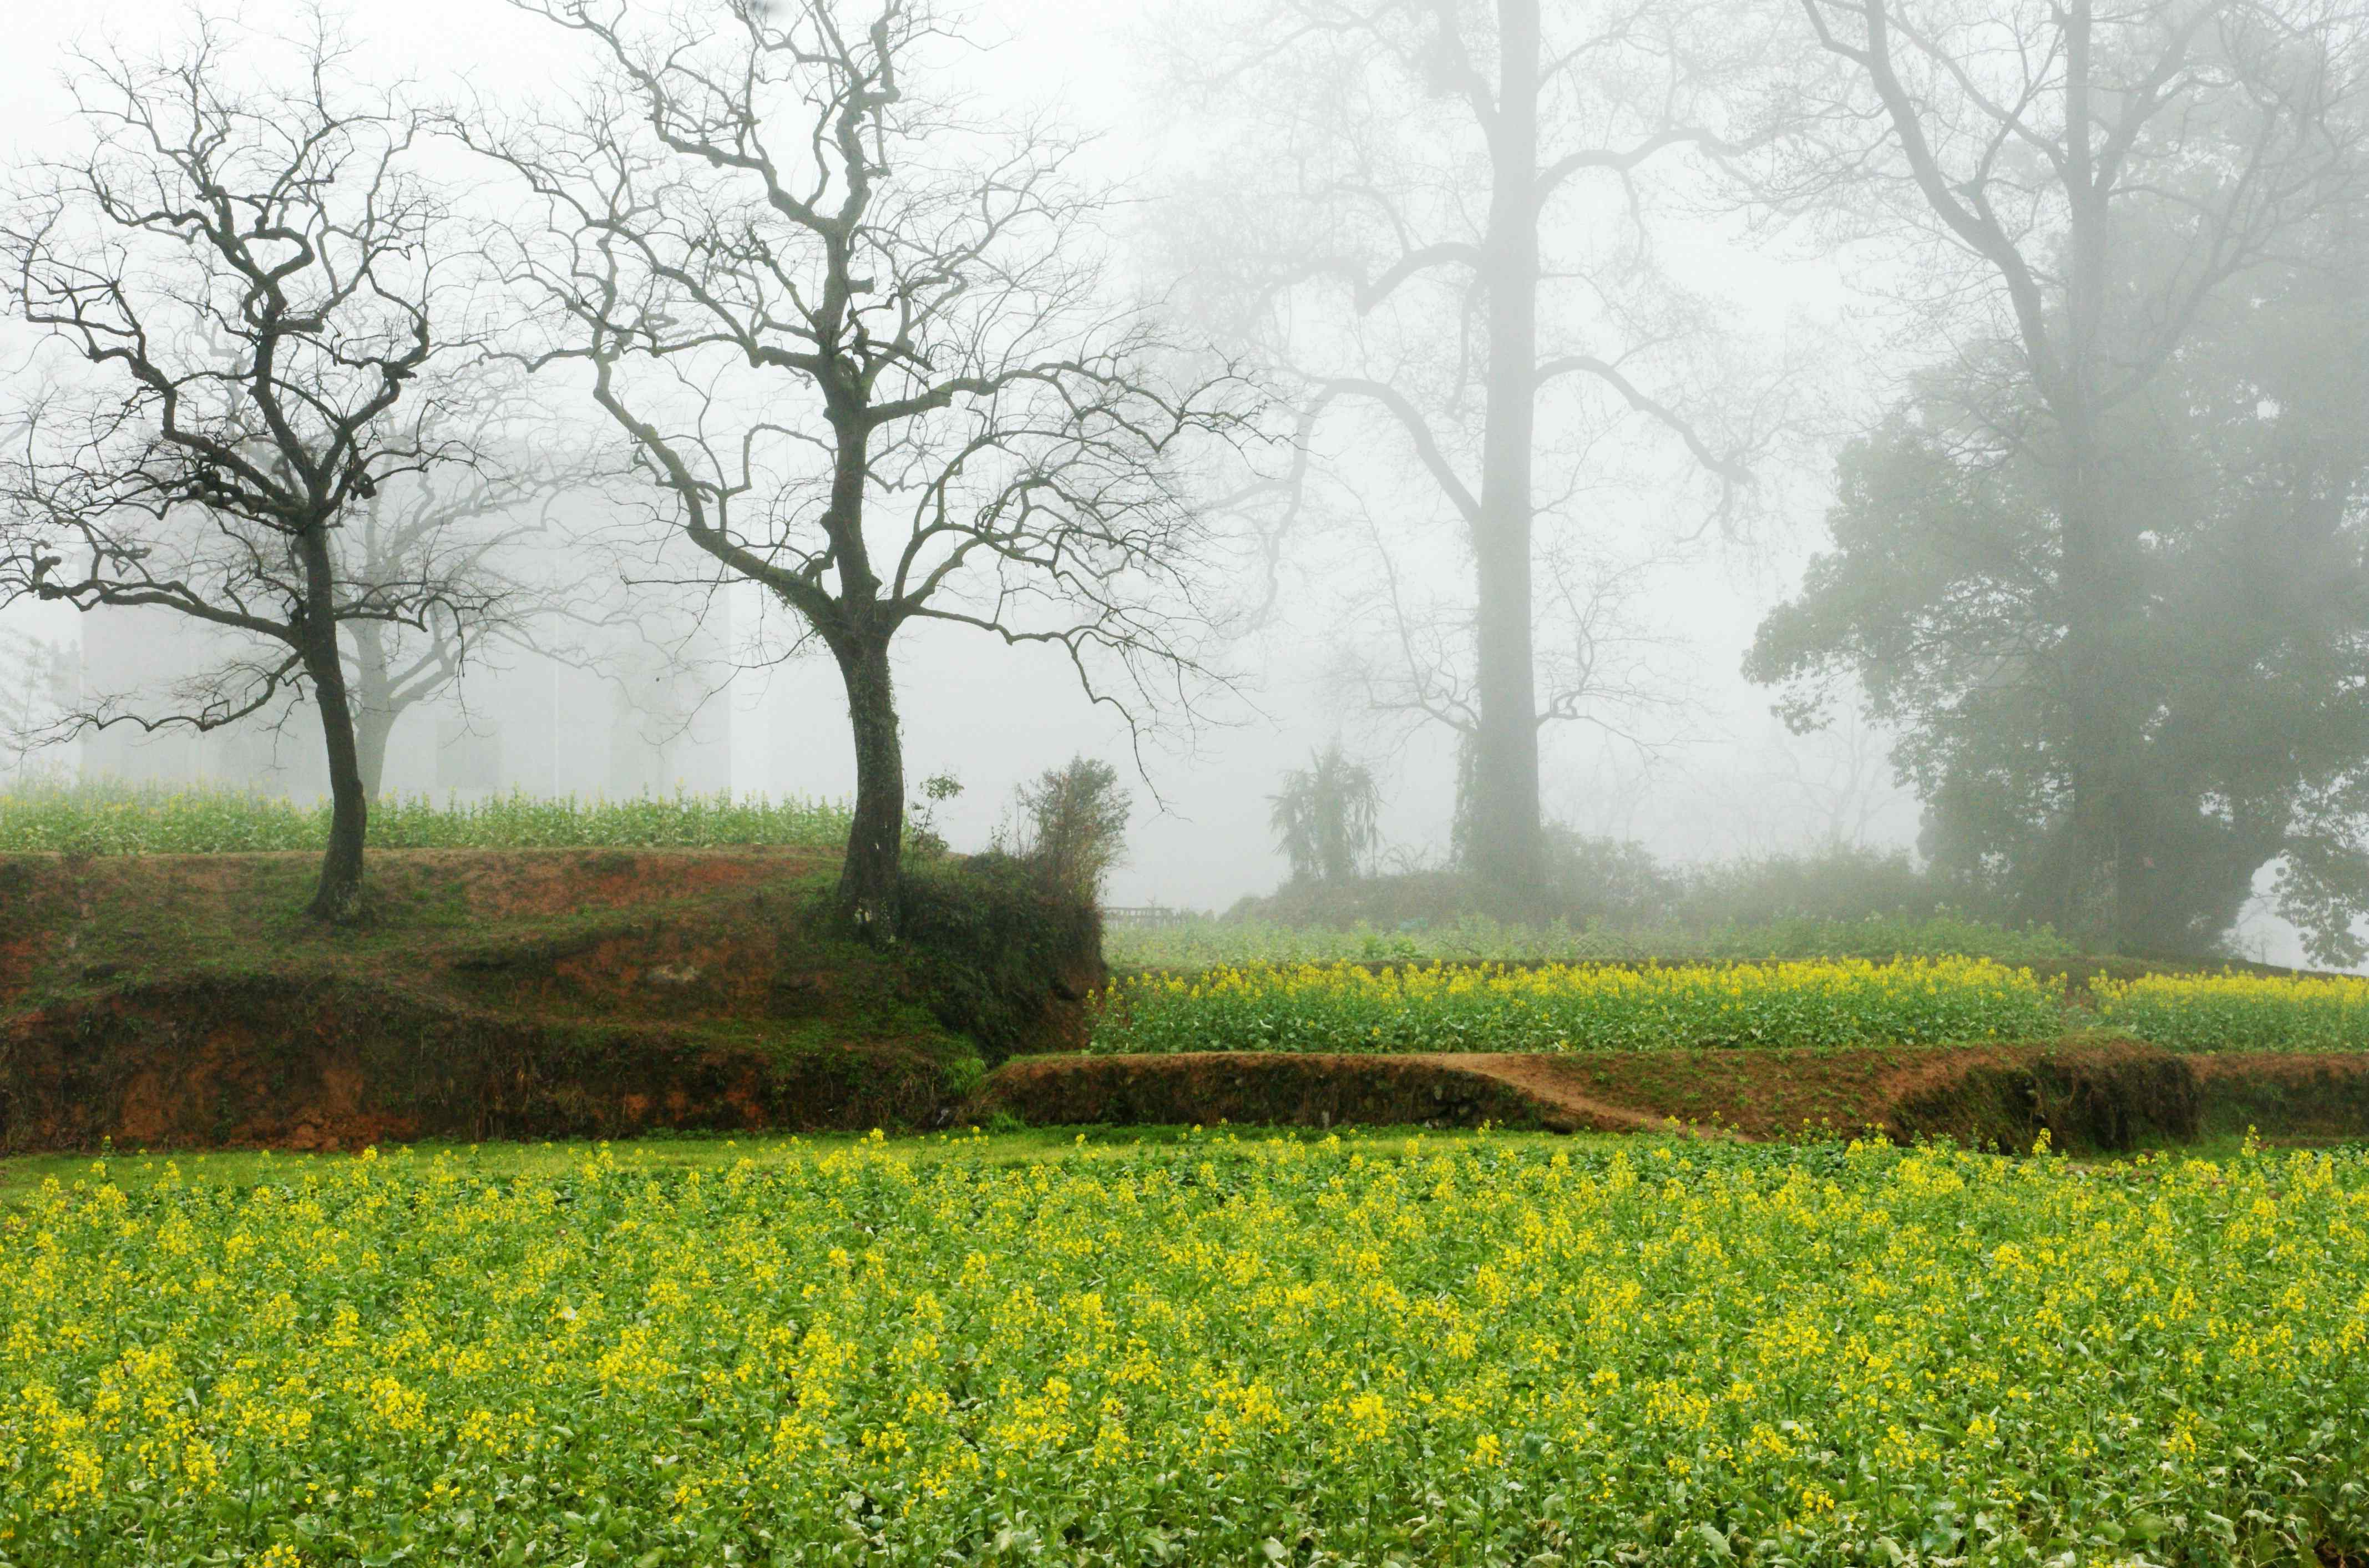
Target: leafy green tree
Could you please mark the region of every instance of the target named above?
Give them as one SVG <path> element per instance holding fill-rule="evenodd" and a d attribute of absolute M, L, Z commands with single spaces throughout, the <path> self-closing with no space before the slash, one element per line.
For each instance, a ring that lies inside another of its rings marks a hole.
<path fill-rule="evenodd" d="M 2316 0 L 2067 0 L 2000 6 L 1996 0 L 1802 0 L 1798 8 L 1815 50 L 1795 66 L 1802 119 L 1787 164 L 1794 189 L 1828 192 L 1831 221 L 1864 223 L 1905 248 L 1901 282 L 1936 319 L 1955 323 L 1945 357 L 1962 367 L 1931 434 L 1968 474 L 2012 464 L 2014 475 L 1961 498 L 1977 511 L 1997 505 L 2044 527 L 2046 601 L 2028 610 L 2046 641 L 1991 646 L 1995 678 L 1963 686 L 1999 723 L 2017 703 L 2045 702 L 2047 769 L 2051 799 L 2007 801 L 2044 771 L 2020 766 L 2003 779 L 1960 773 L 1953 785 L 1999 795 L 1998 809 L 2050 822 L 2050 919 L 2089 943 L 2147 940 L 2163 933 L 2162 709 L 2151 701 L 2164 618 L 2147 586 L 2166 568 L 2167 527 L 2134 501 L 2157 476 L 2138 430 L 2179 406 L 2169 395 L 2214 334 L 2273 292 L 2315 235 L 2361 211 L 2368 128 L 2369 43 L 2353 8 Z M 1954 635 L 1995 608 L 1974 602 L 1931 629 Z M 1933 570 L 1929 543 L 1908 544 L 1900 570 Z M 2045 691 L 2021 678 L 2028 659 L 2043 663 L 2054 683 Z M 2174 440 L 2206 434 L 2180 417 Z M 2041 888 L 2028 863 L 2016 875 L 2029 890 Z M 1981 580 L 2017 575 L 1997 563 Z"/>
<path fill-rule="evenodd" d="M 2135 762 L 2109 800 L 2119 886 L 2110 939 L 2128 951 L 2209 952 L 2235 921 L 2263 866 L 2277 863 L 2276 904 L 2321 962 L 2358 962 L 2369 949 L 2352 931 L 2369 897 L 2369 258 L 2340 230 L 2317 258 L 2214 302 L 2145 395 L 2125 402 L 2098 433 L 2098 486 L 2133 549 L 2115 704 L 2140 715 Z M 1834 681 L 1856 680 L 1874 718 L 1900 733 L 1893 761 L 1928 808 L 1923 847 L 1940 872 L 1993 890 L 2030 919 L 2058 919 L 2070 859 L 2083 853 L 2076 815 L 2088 664 L 2074 631 L 2082 598 L 2068 579 L 2058 476 L 2025 435 L 2040 414 L 2008 398 L 2016 349 L 1993 342 L 1932 377 L 1842 458 L 1829 549 L 1812 563 L 1800 595 L 1765 620 L 1745 667 L 1752 678 L 1790 687 L 1782 711 L 1800 728 L 1815 723 Z"/>

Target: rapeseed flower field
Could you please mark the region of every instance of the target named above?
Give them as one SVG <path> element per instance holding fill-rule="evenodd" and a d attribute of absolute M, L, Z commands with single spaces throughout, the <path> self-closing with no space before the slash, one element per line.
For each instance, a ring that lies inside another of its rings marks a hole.
<path fill-rule="evenodd" d="M 2352 1052 L 2369 1049 L 2369 979 L 2355 977 L 2272 977 L 2232 972 L 2216 974 L 2151 975 L 2126 981 L 2099 980 L 2091 986 L 2101 1021 L 2172 1049 Z"/>
<path fill-rule="evenodd" d="M 2064 1026 L 2056 994 L 2030 972 L 1981 957 L 1839 960 L 1654 967 L 1321 964 L 1226 966 L 1195 975 L 1152 974 L 1123 979 L 1106 993 L 1093 1031 L 1093 1049 L 1115 1053 L 1212 1050 L 1358 1051 L 1572 1051 L 1699 1046 L 1788 1047 L 1986 1041 L 2054 1036 Z"/>
<path fill-rule="evenodd" d="M 11 1564 L 660 1563 L 2193 1563 L 2302 1560 L 2369 1547 L 2369 1159 L 2329 1152 L 2147 1162 L 2106 1172 L 1939 1149 L 1361 1139 L 1245 1140 L 1208 1135 L 1010 1164 L 950 1147 L 926 1162 L 896 1144 L 779 1151 L 703 1173 L 587 1156 L 576 1169 L 488 1178 L 450 1156 L 322 1160 L 259 1185 L 116 1181 L 99 1167 L 0 1209 L 0 1560 Z"/>
<path fill-rule="evenodd" d="M 1877 914 L 1857 919 L 1792 917 L 1768 922 L 1622 926 L 1505 922 L 1477 914 L 1408 929 L 1303 927 L 1261 921 L 1194 917 L 1157 925 L 1114 923 L 1104 933 L 1104 956 L 1115 968 L 1192 970 L 1226 965 L 1443 961 L 1727 960 L 1980 956 L 2016 965 L 2078 958 L 2079 948 L 2047 927 L 2012 929 L 1945 913 L 1924 918 Z"/>

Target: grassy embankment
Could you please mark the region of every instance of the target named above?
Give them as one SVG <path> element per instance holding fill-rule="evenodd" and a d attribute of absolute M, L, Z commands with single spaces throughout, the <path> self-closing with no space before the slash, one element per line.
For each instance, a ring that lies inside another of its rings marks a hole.
<path fill-rule="evenodd" d="M 306 849 L 223 850 L 304 828 L 303 814 L 243 797 L 85 795 L 0 807 L 0 850 L 37 842 L 111 846 L 120 853 L 0 853 L 0 1149 L 97 1142 L 354 1144 L 385 1138 L 622 1134 L 646 1127 L 864 1127 L 926 1121 L 1005 1053 L 1047 1043 L 1094 978 L 1089 914 L 1052 904 L 1013 874 L 943 859 L 915 864 L 907 942 L 886 953 L 847 938 L 830 908 L 842 818 L 830 808 L 698 800 L 385 811 L 380 819 L 428 841 L 609 846 L 383 849 L 372 857 L 368 916 L 350 929 L 326 930 L 299 912 L 314 870 Z M 745 834 L 771 842 L 702 848 Z"/>
<path fill-rule="evenodd" d="M 844 816 L 828 805 L 714 799 L 389 805 L 377 819 L 387 842 L 448 846 L 379 853 L 372 918 L 352 932 L 325 932 L 297 916 L 319 814 L 247 796 L 80 788 L 0 798 L 0 845 L 70 845 L 75 853 L 0 859 L 0 1047 L 46 1091 L 10 1096 L 9 1142 L 355 1141 L 436 1133 L 623 1132 L 666 1126 L 908 1125 L 950 1115 L 1036 1120 L 1540 1121 L 1558 1127 L 1647 1127 L 1674 1117 L 1773 1136 L 1820 1124 L 2027 1143 L 2041 1128 L 2089 1146 L 2262 1126 L 2322 1138 L 2369 1127 L 2369 1085 L 2322 1061 L 2169 1067 L 2119 1041 L 2125 1033 L 2194 1049 L 2297 1047 L 2279 1021 L 2309 1017 L 2308 1043 L 2324 1052 L 2363 1030 L 2369 1011 L 2340 985 L 2302 995 L 2273 981 L 2166 979 L 2145 963 L 2075 959 L 2054 935 L 1942 921 L 1792 921 L 1754 930 L 1627 934 L 1464 923 L 1418 933 L 1286 932 L 1240 922 L 1116 935 L 1118 956 L 1238 960 L 1192 978 L 1137 971 L 1097 1015 L 1095 1047 L 1111 1052 L 1258 1052 L 1173 1063 L 1017 1063 L 968 1105 L 958 1103 L 988 1060 L 1082 1033 L 1072 982 L 1046 1006 L 1044 965 L 1014 990 L 1015 951 L 1010 918 L 952 881 L 925 877 L 921 939 L 893 959 L 838 940 L 816 918 Z M 1800 956 L 1784 962 L 1670 962 L 1684 952 Z M 1334 1058 L 1379 1050 L 1406 1059 L 1390 1064 Z M 1957 949 L 1984 956 L 1867 961 Z M 1014 1009 L 1063 1021 L 1050 1035 Z"/>

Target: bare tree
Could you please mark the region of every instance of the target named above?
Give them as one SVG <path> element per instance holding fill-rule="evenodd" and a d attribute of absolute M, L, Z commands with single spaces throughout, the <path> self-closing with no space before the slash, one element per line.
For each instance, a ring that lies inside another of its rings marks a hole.
<path fill-rule="evenodd" d="M 1804 736 L 1774 720 L 1749 764 L 1727 784 L 1736 802 L 1726 814 L 1747 824 L 1776 853 L 1796 852 L 1805 845 L 1814 853 L 1872 849 L 1874 830 L 1890 815 L 1900 811 L 1906 795 L 1891 765 L 1885 734 L 1868 723 L 1856 703 L 1844 710 L 1841 720 Z"/>
<path fill-rule="evenodd" d="M 1536 552 L 1533 637 L 1535 727 L 1573 724 L 1647 756 L 1664 750 L 1693 702 L 1691 690 L 1675 668 L 1683 650 L 1650 612 L 1657 576 L 1670 562 L 1655 552 L 1618 563 L 1561 537 Z M 1377 530 L 1368 547 L 1382 572 L 1382 586 L 1354 619 L 1377 629 L 1387 647 L 1346 649 L 1338 675 L 1368 711 L 1399 727 L 1440 726 L 1454 733 L 1467 754 L 1477 754 L 1483 710 L 1474 675 L 1480 620 L 1467 598 L 1425 587 Z"/>
<path fill-rule="evenodd" d="M 1092 696 L 1144 723 L 1166 702 L 1191 704 L 1208 670 L 1195 638 L 1209 622 L 1208 531 L 1187 494 L 1185 464 L 1202 438 L 1243 431 L 1245 383 L 1186 367 L 1143 312 L 1108 304 L 1096 225 L 1107 199 L 1071 175 L 1073 145 L 1042 127 L 982 125 L 922 86 L 959 41 L 921 0 L 513 0 L 584 40 L 602 68 L 578 119 L 476 139 L 526 179 L 541 203 L 516 233 L 516 269 L 561 327 L 533 356 L 541 367 L 578 367 L 651 481 L 650 520 L 702 552 L 718 578 L 753 580 L 788 607 L 836 660 L 847 694 L 857 763 L 856 806 L 840 890 L 859 928 L 893 936 L 905 794 L 890 647 L 907 624 L 930 620 L 1063 649 Z"/>
<path fill-rule="evenodd" d="M 2043 613 L 2063 641 L 2065 830 L 2047 916 L 2082 935 L 2111 938 L 2148 898 L 2146 758 L 2149 715 L 2145 566 L 2154 520 L 2129 503 L 2145 446 L 2119 431 L 2209 308 L 2249 274 L 2288 259 L 2308 224 L 2363 196 L 2363 38 L 2357 11 L 2323 0 L 2140 0 L 2105 8 L 2093 0 L 1798 0 L 1827 77 L 1803 76 L 1815 110 L 1801 145 L 1806 184 L 1860 191 L 1850 223 L 1921 240 L 1909 262 L 1928 301 L 1958 328 L 1967 426 L 2052 475 L 2058 584 Z"/>
<path fill-rule="evenodd" d="M 1215 27 L 1199 6 L 1179 16 L 1196 40 L 1196 75 L 1218 84 L 1224 116 L 1256 131 L 1206 179 L 1207 198 L 1187 203 L 1203 280 L 1298 383 L 1306 462 L 1280 485 L 1287 514 L 1299 510 L 1319 480 L 1325 428 L 1348 423 L 1368 438 L 1352 447 L 1363 467 L 1381 450 L 1407 453 L 1417 486 L 1399 515 L 1460 532 L 1472 561 L 1469 609 L 1457 631 L 1458 723 L 1472 750 L 1476 868 L 1486 883 L 1516 899 L 1539 878 L 1539 723 L 1570 704 L 1579 687 L 1540 696 L 1535 534 L 1539 520 L 1602 502 L 1609 442 L 1633 441 L 1677 457 L 1700 483 L 1698 517 L 1728 516 L 1768 420 L 1748 395 L 1713 400 L 1711 388 L 1737 389 L 1736 363 L 1710 359 L 1712 312 L 1656 263 L 1644 183 L 1690 157 L 1726 158 L 1763 141 L 1752 106 L 1733 93 L 1745 26 L 1707 29 L 1699 12 L 1648 4 L 1545 8 L 1536 0 L 1254 0 Z"/>
<path fill-rule="evenodd" d="M 237 650 L 221 668 L 185 685 L 168 712 L 88 701 L 65 727 L 223 726 L 296 696 L 309 700 L 321 720 L 334 807 L 313 914 L 342 921 L 359 910 L 367 807 L 338 628 L 360 621 L 418 627 L 476 601 L 477 588 L 426 575 L 360 583 L 339 573 L 338 531 L 385 485 L 477 461 L 444 418 L 461 383 L 430 374 L 469 349 L 445 200 L 415 169 L 422 118 L 397 97 L 350 82 L 345 48 L 325 25 L 281 46 L 201 23 L 185 49 L 156 60 L 86 56 L 74 86 L 93 144 L 86 155 L 23 171 L 0 220 L 0 295 L 10 313 L 47 337 L 0 464 L 0 604 L 25 596 L 86 610 L 157 606 L 222 630 Z"/>

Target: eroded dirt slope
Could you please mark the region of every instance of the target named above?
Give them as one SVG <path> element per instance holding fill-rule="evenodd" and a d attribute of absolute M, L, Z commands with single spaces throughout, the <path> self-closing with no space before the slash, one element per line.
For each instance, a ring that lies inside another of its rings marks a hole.
<path fill-rule="evenodd" d="M 1037 1049 L 1072 1036 L 1082 974 L 1029 972 L 1040 952 L 1007 930 L 1026 921 L 967 918 L 1009 895 L 944 871 L 933 908 L 959 914 L 887 954 L 848 939 L 830 912 L 836 855 L 804 850 L 379 852 L 372 856 L 371 914 L 352 930 L 326 930 L 299 914 L 315 865 L 308 854 L 0 859 L 0 1149 L 265 1142 L 336 1147 L 384 1137 L 611 1135 L 659 1127 L 861 1127 L 926 1121 L 980 1070 L 973 1021 Z"/>

